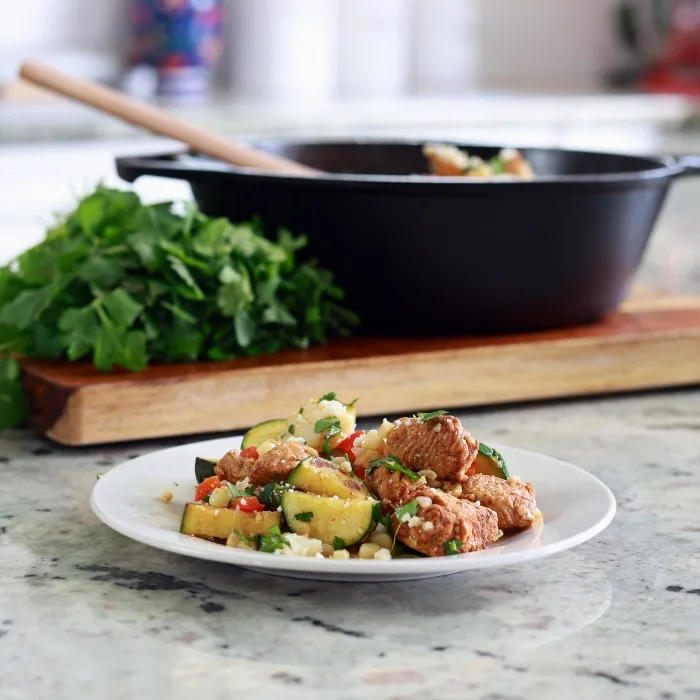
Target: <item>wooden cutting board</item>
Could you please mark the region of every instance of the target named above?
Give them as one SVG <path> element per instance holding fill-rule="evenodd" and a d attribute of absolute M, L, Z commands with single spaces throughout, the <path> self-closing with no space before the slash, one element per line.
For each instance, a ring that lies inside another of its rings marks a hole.
<path fill-rule="evenodd" d="M 347 402 L 359 396 L 358 413 L 365 416 L 608 393 L 633 390 L 700 384 L 700 298 L 671 296 L 638 292 L 615 314 L 598 324 L 561 330 L 506 336 L 435 339 L 349 339 L 302 351 L 284 351 L 272 356 L 229 361 L 152 366 L 140 374 L 102 374 L 89 365 L 30 359 L 23 361 L 23 380 L 29 396 L 31 421 L 45 435 L 62 444 L 79 445 L 241 429 L 270 418 L 286 416 L 310 397 L 334 391 Z"/>

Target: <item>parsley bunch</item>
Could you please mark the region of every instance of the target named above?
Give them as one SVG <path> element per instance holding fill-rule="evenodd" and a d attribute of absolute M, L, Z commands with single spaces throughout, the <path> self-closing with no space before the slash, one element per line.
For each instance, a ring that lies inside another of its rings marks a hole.
<path fill-rule="evenodd" d="M 223 218 L 209 218 L 191 207 L 179 215 L 169 203 L 145 206 L 133 192 L 100 188 L 80 201 L 76 209 L 47 232 L 46 239 L 0 270 L 0 429 L 17 424 L 26 410 L 13 354 L 72 360 L 88 358 L 104 373 L 116 366 L 137 372 L 153 361 L 168 362 L 224 359 L 273 353 L 285 347 L 302 348 L 325 341 L 330 334 L 345 335 L 358 318 L 339 304 L 344 294 L 333 282 L 333 275 L 313 262 L 297 262 L 295 253 L 306 246 L 306 239 L 280 228 L 275 242 L 265 237 L 258 222 L 235 224 Z"/>

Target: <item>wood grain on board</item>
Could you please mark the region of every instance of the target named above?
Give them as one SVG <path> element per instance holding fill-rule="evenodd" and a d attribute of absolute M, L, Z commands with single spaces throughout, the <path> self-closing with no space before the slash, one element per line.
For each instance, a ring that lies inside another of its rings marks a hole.
<path fill-rule="evenodd" d="M 304 351 L 288 350 L 270 356 L 227 361 L 152 366 L 138 374 L 122 373 L 102 374 L 88 363 L 64 363 L 35 359 L 23 360 L 23 380 L 29 396 L 31 421 L 44 435 L 63 444 L 80 445 L 240 429 L 273 417 L 287 416 L 299 402 L 332 390 L 348 401 L 359 396 L 358 415 L 392 414 L 440 408 L 452 408 L 696 384 L 700 384 L 700 298 L 646 293 L 634 295 L 617 313 L 594 325 L 559 330 L 506 336 L 407 339 L 359 338 L 339 341 Z"/>

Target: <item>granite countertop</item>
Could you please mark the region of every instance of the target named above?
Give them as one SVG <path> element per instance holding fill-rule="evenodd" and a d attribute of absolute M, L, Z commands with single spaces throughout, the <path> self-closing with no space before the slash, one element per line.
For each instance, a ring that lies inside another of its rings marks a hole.
<path fill-rule="evenodd" d="M 595 698 L 688 700 L 700 698 L 700 520 L 700 391 L 675 391 L 611 399 L 570 402 L 460 414 L 476 435 L 543 452 L 577 463 L 605 480 L 616 494 L 619 511 L 611 526 L 594 540 L 570 551 L 528 565 L 405 583 L 343 584 L 284 579 L 169 554 L 133 542 L 101 525 L 86 501 L 97 474 L 124 460 L 177 441 L 103 448 L 71 449 L 56 447 L 23 430 L 0 437 L 0 696 L 4 700 L 27 698 L 171 698 L 208 697 L 223 690 L 231 697 L 287 698 L 291 700 L 386 698 L 395 700 Z"/>
<path fill-rule="evenodd" d="M 619 512 L 610 527 L 595 539 L 568 552 L 527 565 L 407 583 L 341 584 L 283 579 L 173 555 L 132 542 L 101 524 L 88 508 L 88 497 L 97 473 L 137 455 L 183 441 L 177 440 L 77 449 L 55 446 L 22 429 L 0 434 L 0 700 L 97 698 L 101 700 L 208 697 L 216 692 L 235 697 L 353 700 L 367 697 L 400 700 L 605 698 L 687 700 L 700 698 L 700 389 L 690 389 L 460 413 L 467 426 L 479 437 L 550 454 L 579 465 L 602 478 L 616 494 Z M 7 197 L 0 206 L 0 258 L 7 258 L 13 246 L 31 240 L 37 218 L 45 217 L 68 189 L 66 178 L 83 190 L 95 175 L 107 174 L 112 152 L 89 157 L 77 146 L 69 159 L 47 159 L 48 148 L 29 161 L 25 150 L 3 185 Z M 675 184 L 641 274 L 641 281 L 667 289 L 700 293 L 700 262 L 698 181 Z M 158 199 L 165 193 L 150 181 L 142 185 Z"/>

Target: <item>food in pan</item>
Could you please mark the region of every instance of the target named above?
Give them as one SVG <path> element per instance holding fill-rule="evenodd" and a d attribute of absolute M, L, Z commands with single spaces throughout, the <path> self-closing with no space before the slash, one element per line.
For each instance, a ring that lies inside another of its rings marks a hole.
<path fill-rule="evenodd" d="M 193 501 L 185 506 L 180 532 L 239 548 L 271 553 L 341 559 L 388 559 L 404 556 L 447 556 L 485 549 L 507 532 L 530 528 L 538 515 L 534 486 L 510 475 L 502 454 L 473 437 L 457 418 L 442 410 L 386 421 L 371 431 L 356 430 L 354 402 L 346 405 L 332 392 L 304 404 L 288 418 L 265 421 L 248 430 L 240 447 L 218 458 L 198 457 L 194 466 L 197 483 Z"/>
<path fill-rule="evenodd" d="M 463 177 L 489 179 L 506 179 L 533 180 L 534 174 L 531 165 L 518 150 L 508 148 L 502 150 L 494 157 L 488 160 L 472 155 L 454 146 L 438 144 L 429 144 L 423 147 L 423 153 L 427 160 L 429 168 L 432 174 L 440 176 Z"/>

